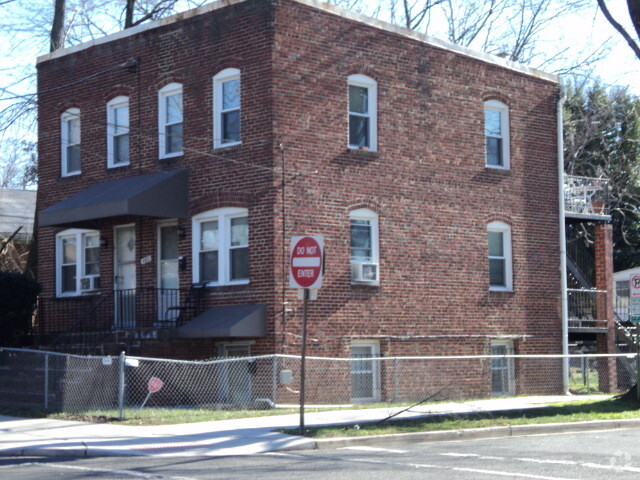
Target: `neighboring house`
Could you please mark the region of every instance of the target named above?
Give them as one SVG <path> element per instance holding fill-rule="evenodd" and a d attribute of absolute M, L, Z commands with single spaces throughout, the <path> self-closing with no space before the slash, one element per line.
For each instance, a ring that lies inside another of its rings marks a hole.
<path fill-rule="evenodd" d="M 303 0 L 227 0 L 43 56 L 38 61 L 39 95 L 39 280 L 43 286 L 38 321 L 43 344 L 73 326 L 57 344 L 77 343 L 77 331 L 88 346 L 107 349 L 126 338 L 127 348 L 144 355 L 189 358 L 299 352 L 302 307 L 288 280 L 289 238 L 295 235 L 324 235 L 326 254 L 325 284 L 309 307 L 309 356 L 361 356 L 560 353 L 562 349 L 560 229 L 557 126 L 557 77 L 359 15 L 331 5 Z M 494 377 L 493 394 L 505 394 L 545 387 L 517 385 L 512 365 L 502 366 L 511 374 Z M 477 392 L 491 391 L 491 380 L 475 387 Z M 465 372 L 451 372 L 451 381 L 465 378 Z M 380 396 L 375 386 L 367 396 Z"/>
<path fill-rule="evenodd" d="M 36 191 L 11 189 L 6 187 L 0 187 L 0 250 L 0 270 L 25 271 L 28 252 L 28 245 L 32 238 L 36 200 Z"/>

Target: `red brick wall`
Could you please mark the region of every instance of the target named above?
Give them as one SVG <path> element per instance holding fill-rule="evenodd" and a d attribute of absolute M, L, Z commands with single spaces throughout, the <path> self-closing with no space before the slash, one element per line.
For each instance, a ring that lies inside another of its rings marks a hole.
<path fill-rule="evenodd" d="M 561 349 L 559 302 L 559 267 L 556 144 L 556 84 L 350 20 L 289 0 L 262 2 L 252 0 L 39 63 L 40 113 L 40 172 L 39 209 L 46 208 L 97 181 L 180 167 L 189 167 L 190 215 L 221 206 L 244 206 L 249 209 L 251 285 L 208 289 L 210 304 L 267 303 L 269 336 L 253 345 L 254 353 L 298 353 L 302 306 L 283 271 L 291 235 L 314 234 L 325 235 L 327 265 L 324 286 L 309 307 L 309 355 L 348 355 L 351 338 L 380 338 L 383 355 L 488 353 L 489 337 L 506 335 L 516 338 L 517 353 L 559 353 Z M 212 152 L 212 76 L 228 66 L 242 70 L 242 147 Z M 363 73 L 378 81 L 378 153 L 347 151 L 347 76 Z M 349 211 L 366 206 L 379 214 L 381 286 L 351 286 L 349 262 Z M 184 84 L 185 154 L 175 160 L 157 160 L 157 90 L 173 81 Z M 484 167 L 484 100 L 497 97 L 510 108 L 511 169 L 503 172 Z M 514 292 L 489 292 L 486 224 L 497 219 L 512 226 Z M 131 167 L 106 170 L 106 102 L 120 93 L 130 95 Z M 82 109 L 82 175 L 60 179 L 60 114 L 70 106 Z M 54 234 L 61 229 L 43 228 L 39 237 L 39 273 L 45 295 L 54 296 Z M 173 343 L 167 355 L 204 358 L 215 355 L 214 340 Z M 137 218 L 138 258 L 155 254 L 155 219 Z M 49 90 L 132 58 L 140 59 L 136 73 L 121 68 L 74 86 L 45 93 Z M 105 280 L 113 274 L 112 229 L 118 219 L 93 223 L 111 241 L 100 262 Z M 190 260 L 180 278 L 183 288 L 191 282 L 191 222 L 180 220 L 188 235 L 180 243 L 180 253 Z M 155 286 L 155 262 L 138 267 L 140 286 Z M 283 244 L 282 167 L 285 171 Z"/>
<path fill-rule="evenodd" d="M 559 275 L 556 134 L 556 85 L 322 12 L 284 1 L 277 12 L 274 54 L 275 133 L 284 135 L 286 170 L 303 174 L 286 188 L 287 235 L 324 234 L 327 256 L 325 285 L 309 309 L 310 355 L 349 354 L 345 337 L 393 337 L 381 345 L 384 355 L 480 353 L 489 345 L 485 335 L 527 336 L 517 344 L 519 353 L 560 352 Z M 378 154 L 361 155 L 347 150 L 347 75 L 364 73 L 378 82 Z M 349 274 L 349 211 L 364 204 L 379 214 L 381 279 L 379 287 L 351 286 Z M 486 169 L 484 159 L 483 100 L 497 97 L 509 106 L 511 130 L 511 170 L 505 171 Z M 486 224 L 498 219 L 512 226 L 514 292 L 488 292 Z M 294 311 L 280 327 L 287 333 L 299 333 L 301 302 L 288 295 Z M 296 352 L 298 343 L 292 335 L 286 335 L 285 353 Z M 460 348 L 443 341 L 442 335 L 459 339 Z"/>

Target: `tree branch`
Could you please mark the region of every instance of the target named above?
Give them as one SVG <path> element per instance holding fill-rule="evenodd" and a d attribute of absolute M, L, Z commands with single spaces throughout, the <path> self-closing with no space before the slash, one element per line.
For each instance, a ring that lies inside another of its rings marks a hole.
<path fill-rule="evenodd" d="M 620 34 L 626 41 L 635 54 L 638 59 L 640 59 L 640 48 L 633 38 L 630 36 L 623 26 L 614 19 L 609 10 L 604 0 L 597 0 L 598 5 L 603 14 L 608 21 Z M 628 0 L 629 9 L 631 14 L 633 15 L 632 10 L 632 3 L 637 3 L 632 0 Z M 633 16 L 631 20 L 634 20 Z M 634 6 L 637 8 L 637 5 Z M 637 9 L 635 12 L 637 13 Z"/>

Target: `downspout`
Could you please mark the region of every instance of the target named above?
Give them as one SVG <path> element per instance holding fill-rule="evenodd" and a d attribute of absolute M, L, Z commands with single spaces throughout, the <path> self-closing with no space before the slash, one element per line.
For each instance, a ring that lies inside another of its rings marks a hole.
<path fill-rule="evenodd" d="M 568 307 L 566 245 L 565 211 L 564 188 L 564 153 L 563 130 L 563 106 L 566 99 L 564 95 L 558 100 L 557 107 L 557 150 L 558 172 L 559 200 L 560 263 L 561 283 L 561 304 L 562 338 L 563 370 L 563 390 L 565 394 L 569 394 L 568 382 L 569 376 L 569 358 L 567 357 L 569 353 L 568 336 Z"/>

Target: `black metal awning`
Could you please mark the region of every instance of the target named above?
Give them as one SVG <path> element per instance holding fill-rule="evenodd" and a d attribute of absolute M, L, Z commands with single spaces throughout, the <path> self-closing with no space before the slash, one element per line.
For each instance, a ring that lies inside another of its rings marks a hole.
<path fill-rule="evenodd" d="M 186 169 L 180 169 L 111 180 L 95 184 L 40 212 L 39 226 L 65 225 L 83 221 L 125 215 L 132 215 L 168 218 L 188 218 L 188 174 Z"/>
<path fill-rule="evenodd" d="M 180 327 L 176 331 L 176 336 L 180 338 L 242 337 L 266 337 L 266 304 L 250 304 L 247 305 L 220 306 L 209 308 Z"/>

